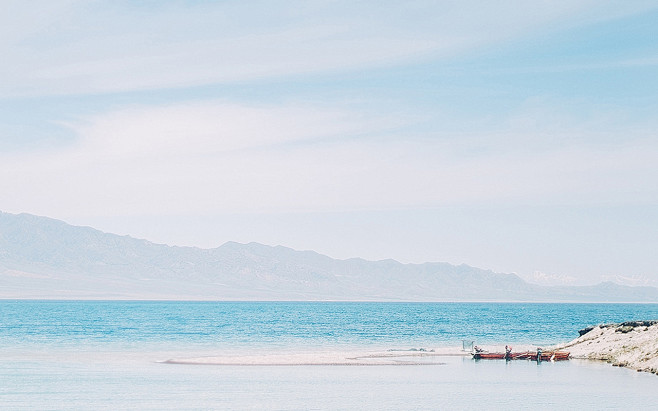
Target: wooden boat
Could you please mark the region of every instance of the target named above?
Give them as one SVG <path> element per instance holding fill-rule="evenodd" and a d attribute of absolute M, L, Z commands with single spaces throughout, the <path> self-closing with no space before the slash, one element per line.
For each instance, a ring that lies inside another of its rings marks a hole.
<path fill-rule="evenodd" d="M 483 351 L 477 351 L 472 353 L 473 359 L 504 359 L 508 360 L 515 359 L 526 353 L 517 353 L 509 352 L 501 353 L 503 352 L 491 353 Z"/>
<path fill-rule="evenodd" d="M 472 355 L 474 359 L 505 359 L 507 354 L 503 353 L 496 353 L 480 352 L 476 352 L 472 354 Z"/>
<path fill-rule="evenodd" d="M 560 361 L 569 359 L 570 353 L 565 351 L 556 351 L 538 352 L 529 352 L 514 353 L 510 352 L 506 353 L 499 352 L 495 353 L 483 352 L 478 352 L 472 353 L 473 359 L 479 360 L 480 359 L 502 359 L 511 360 L 524 359 L 536 361 L 539 354 L 539 361 Z"/>
<path fill-rule="evenodd" d="M 549 351 L 545 352 L 527 352 L 523 353 L 516 358 L 519 359 L 527 359 L 537 361 L 539 356 L 539 361 L 559 361 L 568 360 L 570 356 L 570 353 L 565 351 Z"/>

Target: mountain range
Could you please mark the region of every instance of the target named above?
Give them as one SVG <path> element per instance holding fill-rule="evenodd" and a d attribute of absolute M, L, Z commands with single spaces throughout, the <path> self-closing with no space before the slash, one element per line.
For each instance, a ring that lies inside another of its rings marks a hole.
<path fill-rule="evenodd" d="M 207 249 L 163 245 L 131 237 L 105 233 L 89 227 L 72 226 L 62 221 L 26 214 L 0 213 L 0 298 L 19 299 L 175 299 L 198 300 L 313 300 L 378 301 L 553 301 L 596 302 L 658 302 L 658 287 L 632 287 L 606 282 L 591 286 L 544 286 L 527 283 L 515 274 L 498 273 L 469 266 L 435 262 L 420 264 L 403 264 L 393 260 L 369 261 L 358 259 L 337 260 L 311 251 L 298 251 L 280 246 L 273 247 L 255 243 L 244 244 L 229 242 L 217 248 Z"/>

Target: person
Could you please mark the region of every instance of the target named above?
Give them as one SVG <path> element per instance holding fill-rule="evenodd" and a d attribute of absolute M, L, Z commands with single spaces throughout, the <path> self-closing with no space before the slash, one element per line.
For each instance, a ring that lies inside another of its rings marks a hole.
<path fill-rule="evenodd" d="M 511 358 L 511 354 L 512 348 L 513 347 L 505 345 L 505 357 L 506 359 L 510 359 Z"/>

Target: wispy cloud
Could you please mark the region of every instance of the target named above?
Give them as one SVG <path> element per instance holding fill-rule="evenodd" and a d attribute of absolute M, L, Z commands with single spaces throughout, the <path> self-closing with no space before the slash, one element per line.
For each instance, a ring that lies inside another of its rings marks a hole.
<path fill-rule="evenodd" d="M 567 64 L 561 63 L 534 65 L 521 65 L 512 67 L 496 69 L 486 68 L 487 74 L 507 75 L 516 74 L 558 73 L 577 72 L 598 72 L 612 70 L 626 70 L 635 68 L 639 69 L 646 68 L 652 68 L 658 66 L 658 57 L 618 58 L 599 61 L 591 62 L 575 62 Z"/>
<path fill-rule="evenodd" d="M 292 105 L 286 106 L 247 106 L 210 101 L 158 107 L 137 107 L 99 114 L 70 125 L 78 135 L 79 141 L 56 152 L 6 156 L 0 166 L 4 178 L 0 182 L 0 191 L 13 194 L 4 204 L 45 204 L 78 213 L 91 209 L 122 213 L 302 210 L 327 210 L 491 204 L 612 204 L 657 202 L 658 192 L 651 182 L 658 180 L 655 164 L 658 159 L 658 148 L 655 140 L 636 141 L 628 146 L 559 145 L 547 150 L 530 152 L 526 150 L 485 151 L 476 156 L 464 155 L 458 139 L 413 138 L 404 127 L 415 120 L 383 114 L 371 115 L 333 108 Z M 506 137 L 513 140 L 520 138 L 510 133 Z"/>
<path fill-rule="evenodd" d="M 219 101 L 197 101 L 193 102 L 158 106 L 135 106 L 93 116 L 77 123 L 68 124 L 81 138 L 80 148 L 92 154 L 103 152 L 105 157 L 130 158 L 156 157 L 161 160 L 177 157 L 222 155 L 223 152 L 245 149 L 259 149 L 297 142 L 312 142 L 318 140 L 371 133 L 396 127 L 405 123 L 404 119 L 392 117 L 369 116 L 335 108 L 306 107 L 300 104 L 296 105 L 268 106 L 242 105 Z"/>
<path fill-rule="evenodd" d="M 140 6 L 129 2 L 94 3 L 73 1 L 43 2 L 28 8 L 19 6 L 24 2 L 10 2 L 5 5 L 10 12 L 0 17 L 0 26 L 5 25 L 8 36 L 0 44 L 4 63 L 0 70 L 0 96 L 95 93 L 192 86 L 401 64 L 411 61 L 452 55 L 510 38 L 582 11 L 594 2 L 583 0 L 562 3 L 531 3 L 520 1 L 484 4 L 476 1 L 452 2 L 361 3 L 357 2 L 292 2 L 273 7 L 269 2 L 225 2 L 192 4 L 160 2 Z"/>

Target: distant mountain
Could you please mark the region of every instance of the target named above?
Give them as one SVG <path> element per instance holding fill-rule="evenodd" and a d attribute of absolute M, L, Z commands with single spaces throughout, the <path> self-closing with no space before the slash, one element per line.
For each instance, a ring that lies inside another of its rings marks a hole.
<path fill-rule="evenodd" d="M 245 244 L 230 242 L 214 249 L 168 246 L 130 237 L 104 233 L 93 228 L 72 226 L 57 220 L 25 214 L 16 215 L 0 212 L 0 298 L 123 299 L 268 300 L 460 301 L 591 301 L 658 302 L 658 289 L 651 287 L 631 287 L 608 283 L 582 287 L 566 286 L 552 287 L 530 284 L 513 274 L 501 274 L 464 265 L 457 266 L 445 263 L 403 264 L 393 260 L 369 261 L 358 259 L 338 260 L 310 251 L 296 251 L 282 246 L 272 247 L 255 243 Z"/>

